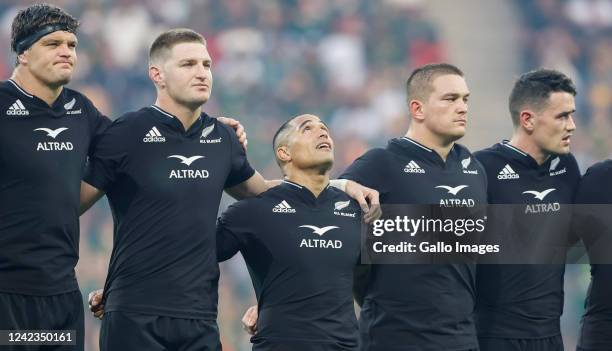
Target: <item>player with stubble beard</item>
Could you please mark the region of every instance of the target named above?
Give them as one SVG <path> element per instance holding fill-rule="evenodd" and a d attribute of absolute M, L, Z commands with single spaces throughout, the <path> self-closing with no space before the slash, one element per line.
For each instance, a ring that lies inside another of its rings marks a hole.
<path fill-rule="evenodd" d="M 84 350 L 83 302 L 74 270 L 79 257 L 79 187 L 87 158 L 93 155 L 91 145 L 110 123 L 93 105 L 87 97 L 64 86 L 70 82 L 77 62 L 76 54 L 78 21 L 60 8 L 45 4 L 36 4 L 19 11 L 12 23 L 11 48 L 17 54 L 16 65 L 10 79 L 0 83 L 0 319 L 0 330 L 18 331 L 23 330 L 35 331 L 52 330 L 59 339 L 59 331 L 71 330 L 77 333 L 63 338 L 72 340 L 72 345 L 54 346 L 21 345 L 3 346 L 2 350 Z"/>
<path fill-rule="evenodd" d="M 564 299 L 563 285 L 565 268 L 565 252 L 571 240 L 569 205 L 573 203 L 580 175 L 577 163 L 570 151 L 571 136 L 576 128 L 574 121 L 576 88 L 570 78 L 557 70 L 539 69 L 521 75 L 515 83 L 509 98 L 509 109 L 514 127 L 513 137 L 474 154 L 487 170 L 489 188 L 488 197 L 490 204 L 513 204 L 506 206 L 494 206 L 489 214 L 490 239 L 500 243 L 502 255 L 496 259 L 508 264 L 482 264 L 478 266 L 477 280 L 478 298 L 476 312 L 480 348 L 484 351 L 563 351 L 560 323 Z"/>
<path fill-rule="evenodd" d="M 352 295 L 353 275 L 360 258 L 360 213 L 358 204 L 338 189 L 329 186 L 329 176 L 333 163 L 334 144 L 327 126 L 315 115 L 300 115 L 283 124 L 276 133 L 273 143 L 277 161 L 285 178 L 283 183 L 254 198 L 240 201 L 230 206 L 217 222 L 217 258 L 222 261 L 241 251 L 249 270 L 258 302 L 255 313 L 259 315 L 256 332 L 252 339 L 254 351 L 283 351 L 358 350 L 358 330 Z"/>
<path fill-rule="evenodd" d="M 465 147 L 456 142 L 465 135 L 468 119 L 468 98 L 470 93 L 461 70 L 451 64 L 426 64 L 416 69 L 407 80 L 407 101 L 411 119 L 410 127 L 404 137 L 390 140 L 387 147 L 370 150 L 354 162 L 341 177 L 353 180 L 379 191 L 382 205 L 389 204 L 433 205 L 443 207 L 446 202 L 485 204 L 487 183 L 483 168 Z M 372 264 L 368 274 L 362 274 L 354 287 L 362 306 L 360 317 L 360 349 L 366 351 L 417 350 L 476 350 L 478 346 L 473 316 L 475 300 L 475 265 L 471 263 L 451 264 Z"/>

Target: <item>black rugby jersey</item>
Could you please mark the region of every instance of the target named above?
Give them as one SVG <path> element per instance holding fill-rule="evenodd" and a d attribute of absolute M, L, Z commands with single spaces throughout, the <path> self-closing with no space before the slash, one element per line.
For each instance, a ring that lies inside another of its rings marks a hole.
<path fill-rule="evenodd" d="M 79 258 L 79 216 L 80 184 L 92 140 L 110 124 L 110 120 L 102 115 L 85 96 L 71 89 L 64 88 L 52 106 L 35 96 L 30 95 L 10 79 L 0 84 L 0 292 L 42 296 L 60 294 L 78 289 L 74 268 Z"/>
<path fill-rule="evenodd" d="M 215 221 L 223 189 L 242 183 L 255 174 L 233 130 L 203 113 L 186 132 L 179 119 L 153 105 L 123 116 L 114 122 L 101 137 L 87 171 L 86 182 L 106 192 L 115 222 L 113 249 L 104 291 L 105 310 L 143 313 L 182 318 L 216 319 L 218 268 L 215 249 Z"/>
<path fill-rule="evenodd" d="M 612 243 L 612 219 L 610 212 L 612 201 L 612 160 L 607 160 L 596 164 L 589 168 L 583 177 L 579 185 L 576 196 L 576 203 L 581 216 L 576 221 L 577 232 L 582 238 L 592 260 L 597 263 L 591 265 L 591 281 L 585 302 L 585 311 L 581 323 L 581 330 L 578 345 L 586 350 L 612 350 L 612 263 L 611 253 Z"/>
<path fill-rule="evenodd" d="M 532 264 L 481 264 L 477 270 L 477 299 L 476 318 L 479 337 L 520 338 L 543 338 L 560 335 L 560 317 L 562 313 L 564 297 L 563 288 L 564 264 L 541 264 L 547 262 L 557 262 L 564 261 L 566 246 L 570 234 L 571 206 L 560 206 L 573 203 L 576 187 L 581 176 L 575 159 L 571 154 L 550 156 L 541 166 L 526 153 L 504 141 L 489 148 L 476 152 L 475 156 L 485 167 L 488 177 L 488 199 L 490 204 L 515 204 L 515 206 L 500 206 L 490 211 L 489 226 L 493 240 L 501 243 L 502 257 L 512 258 L 511 263 L 536 263 Z"/>
<path fill-rule="evenodd" d="M 255 350 L 275 350 L 281 345 L 302 350 L 357 350 L 358 331 L 352 295 L 353 273 L 360 256 L 360 210 L 358 204 L 341 191 L 329 186 L 316 198 L 307 188 L 293 182 L 286 181 L 255 198 L 238 202 L 229 207 L 219 220 L 217 232 L 218 255 L 220 260 L 228 259 L 240 250 L 249 269 L 257 297 L 259 313 L 257 334 L 252 338 Z"/>
<path fill-rule="evenodd" d="M 360 317 L 361 349 L 366 350 L 459 350 L 477 348 L 477 340 L 473 317 L 475 294 L 475 264 L 432 264 L 428 265 L 402 264 L 381 265 L 372 265 Z M 434 204 L 454 206 L 464 204 L 486 204 L 486 176 L 483 168 L 465 147 L 455 144 L 448 155 L 446 162 L 434 151 L 409 138 L 391 139 L 386 148 L 370 150 L 354 162 L 341 177 L 353 180 L 379 191 L 381 204 Z"/>

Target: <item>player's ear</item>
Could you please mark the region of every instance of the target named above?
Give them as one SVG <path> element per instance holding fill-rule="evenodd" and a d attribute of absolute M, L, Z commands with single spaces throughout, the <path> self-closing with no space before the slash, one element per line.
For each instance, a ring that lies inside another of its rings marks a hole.
<path fill-rule="evenodd" d="M 408 107 L 411 115 L 413 119 L 422 120 L 424 119 L 424 115 L 423 106 L 422 102 L 418 100 L 411 100 L 409 101 L 408 102 Z"/>
<path fill-rule="evenodd" d="M 535 116 L 533 112 L 529 110 L 524 110 L 520 112 L 519 119 L 519 123 L 522 128 L 529 132 L 532 132 L 534 128 L 534 122 Z"/>
<path fill-rule="evenodd" d="M 156 86 L 164 86 L 164 82 L 163 84 L 164 78 L 162 70 L 156 65 L 152 64 L 149 67 L 149 76 L 150 78 Z"/>
<path fill-rule="evenodd" d="M 18 55 L 17 56 L 17 62 L 20 64 L 24 65 L 28 63 L 28 61 L 27 52 L 30 50 L 25 50 L 24 52 Z"/>
<path fill-rule="evenodd" d="M 283 162 L 284 163 L 291 161 L 291 155 L 288 147 L 286 146 L 281 146 L 277 148 L 276 154 L 277 158 Z"/>

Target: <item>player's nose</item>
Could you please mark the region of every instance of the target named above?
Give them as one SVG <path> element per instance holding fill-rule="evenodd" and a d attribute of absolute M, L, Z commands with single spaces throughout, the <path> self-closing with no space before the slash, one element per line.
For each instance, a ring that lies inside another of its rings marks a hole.
<path fill-rule="evenodd" d="M 73 50 L 69 47 L 68 43 L 64 43 L 60 45 L 59 46 L 59 55 L 63 57 L 71 57 L 73 53 Z"/>
<path fill-rule="evenodd" d="M 466 114 L 468 110 L 468 105 L 466 101 L 460 100 L 458 104 L 458 113 L 462 114 Z"/>
<path fill-rule="evenodd" d="M 572 116 L 570 116 L 568 120 L 568 122 L 566 128 L 570 132 L 575 130 L 576 129 L 576 125 Z"/>
<path fill-rule="evenodd" d="M 196 78 L 201 80 L 203 81 L 207 79 L 208 77 L 206 68 L 201 65 L 197 65 L 196 74 Z"/>
<path fill-rule="evenodd" d="M 319 138 L 331 139 L 330 135 L 327 129 L 323 128 L 320 128 L 319 131 Z"/>

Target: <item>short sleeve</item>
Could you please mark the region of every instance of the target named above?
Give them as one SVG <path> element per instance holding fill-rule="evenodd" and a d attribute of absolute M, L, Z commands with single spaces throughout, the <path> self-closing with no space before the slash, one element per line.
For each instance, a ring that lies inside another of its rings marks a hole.
<path fill-rule="evenodd" d="M 231 169 L 225 183 L 224 188 L 229 188 L 244 182 L 254 175 L 255 171 L 248 162 L 246 154 L 235 133 L 234 130 L 220 122 L 216 122 L 225 129 L 230 141 L 231 153 L 230 151 L 231 163 Z"/>
<path fill-rule="evenodd" d="M 87 106 L 90 130 L 91 140 L 90 146 L 88 150 L 88 156 L 91 157 L 94 151 L 94 146 L 106 130 L 113 122 L 108 117 L 104 115 L 95 107 L 91 101 L 87 100 Z"/>
<path fill-rule="evenodd" d="M 388 193 L 388 178 L 385 180 L 385 172 L 388 168 L 386 161 L 388 156 L 386 150 L 382 149 L 371 149 L 352 163 L 339 178 L 352 180 L 360 184 L 378 191 L 381 195 L 387 193 Z"/>
<path fill-rule="evenodd" d="M 117 174 L 121 171 L 121 167 L 125 164 L 129 148 L 126 144 L 126 123 L 124 119 L 120 118 L 114 122 L 100 134 L 100 136 L 93 141 L 91 157 L 90 155 L 85 172 L 84 181 L 101 190 L 107 192 L 117 178 Z"/>
<path fill-rule="evenodd" d="M 248 223 L 248 208 L 246 201 L 240 201 L 228 207 L 228 208 L 217 221 L 216 241 L 217 253 L 217 261 L 220 262 L 227 260 L 234 256 L 237 252 L 246 247 L 247 243 L 247 238 L 250 231 Z"/>
<path fill-rule="evenodd" d="M 475 154 L 474 157 L 475 164 L 480 171 L 480 177 L 481 177 L 483 181 L 485 186 L 485 190 L 488 195 L 489 183 L 488 173 L 484 165 L 484 164 Z M 487 194 L 487 198 L 488 200 L 488 196 Z"/>

